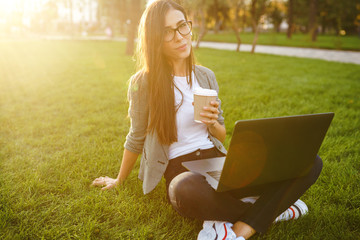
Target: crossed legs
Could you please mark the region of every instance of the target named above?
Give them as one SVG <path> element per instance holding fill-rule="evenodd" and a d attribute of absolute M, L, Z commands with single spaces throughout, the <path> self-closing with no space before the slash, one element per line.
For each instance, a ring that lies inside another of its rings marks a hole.
<path fill-rule="evenodd" d="M 193 172 L 185 172 L 181 173 L 172 179 L 168 184 L 168 194 L 170 202 L 176 211 L 182 216 L 192 218 L 203 220 L 225 221 L 234 223 L 233 230 L 237 235 L 250 236 L 256 232 L 264 233 L 273 222 L 276 217 L 284 211 L 299 198 L 316 181 L 320 174 L 322 167 L 322 162 L 321 158 L 317 156 L 312 169 L 308 174 L 300 178 L 296 178 L 280 182 L 268 184 L 254 188 L 251 188 L 219 193 L 215 191 L 207 182 L 204 176 Z M 248 196 L 259 196 L 259 198 L 254 204 L 242 202 L 240 199 Z"/>

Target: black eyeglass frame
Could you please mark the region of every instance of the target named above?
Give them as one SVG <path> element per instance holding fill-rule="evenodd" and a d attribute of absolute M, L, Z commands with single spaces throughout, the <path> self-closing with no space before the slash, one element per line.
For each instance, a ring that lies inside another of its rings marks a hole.
<path fill-rule="evenodd" d="M 176 32 L 178 32 L 183 36 L 185 36 L 191 33 L 192 29 L 192 21 L 190 20 L 186 21 L 185 21 L 182 23 L 176 28 L 169 28 L 166 30 L 171 30 L 173 31 L 173 35 L 171 39 L 169 40 L 165 40 L 165 36 L 164 35 L 164 40 L 165 42 L 169 42 L 173 40 L 175 36 Z M 185 34 L 181 33 L 180 28 L 185 22 L 189 27 L 189 32 Z"/>

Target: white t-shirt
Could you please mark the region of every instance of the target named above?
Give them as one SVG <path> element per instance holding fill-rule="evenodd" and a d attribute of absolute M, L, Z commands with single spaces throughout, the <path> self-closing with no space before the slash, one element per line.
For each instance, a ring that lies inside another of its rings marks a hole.
<path fill-rule="evenodd" d="M 180 89 L 183 95 L 183 102 L 181 106 L 178 110 L 176 114 L 176 123 L 177 129 L 178 141 L 170 145 L 169 150 L 169 158 L 172 159 L 177 157 L 183 155 L 196 151 L 198 149 L 208 149 L 214 147 L 214 145 L 208 137 L 208 133 L 207 126 L 203 123 L 198 123 L 194 121 L 194 108 L 192 104 L 193 100 L 193 91 L 196 87 L 200 87 L 195 77 L 194 73 L 192 73 L 192 79 L 193 81 L 192 88 L 188 85 L 186 77 L 182 77 L 174 76 L 174 82 L 176 86 Z M 182 96 L 178 89 L 174 86 L 175 98 L 175 103 L 177 107 L 182 100 Z"/>

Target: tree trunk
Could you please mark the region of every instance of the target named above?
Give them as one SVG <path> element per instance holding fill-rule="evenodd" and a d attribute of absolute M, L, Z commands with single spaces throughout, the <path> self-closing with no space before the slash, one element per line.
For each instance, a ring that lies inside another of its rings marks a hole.
<path fill-rule="evenodd" d="M 199 48 L 200 43 L 205 35 L 206 35 L 207 31 L 207 30 L 202 28 L 202 30 L 201 30 L 197 41 L 195 47 L 196 49 Z"/>
<path fill-rule="evenodd" d="M 325 17 L 322 18 L 321 29 L 321 33 L 323 36 L 326 32 L 327 25 L 325 19 L 324 20 Z"/>
<path fill-rule="evenodd" d="M 247 12 L 246 4 L 243 4 L 242 10 L 243 8 L 243 14 L 244 12 L 242 19 L 242 29 L 245 30 L 247 20 L 247 16 L 246 12 Z"/>
<path fill-rule="evenodd" d="M 232 27 L 234 31 L 237 41 L 237 46 L 236 50 L 237 52 L 240 51 L 241 40 L 239 30 L 238 23 L 239 19 L 239 15 L 238 13 L 240 9 L 240 6 L 241 2 L 237 2 L 236 4 L 235 13 L 235 18 L 233 23 L 233 27 Z"/>
<path fill-rule="evenodd" d="M 280 33 L 280 29 L 281 23 L 280 24 L 276 24 L 275 29 L 276 29 L 276 33 Z"/>
<path fill-rule="evenodd" d="M 219 12 L 218 0 L 214 0 L 214 4 L 215 20 L 215 25 L 214 30 L 215 34 L 217 34 L 219 30 L 220 25 L 219 18 L 218 14 Z"/>
<path fill-rule="evenodd" d="M 259 32 L 259 27 L 258 27 L 261 16 L 265 14 L 266 8 L 266 0 L 262 1 L 259 1 L 259 6 L 257 6 L 257 0 L 252 0 L 251 8 L 252 22 L 252 27 L 255 32 L 253 41 L 252 46 L 251 53 L 254 53 L 258 38 Z"/>
<path fill-rule="evenodd" d="M 287 38 L 290 39 L 291 39 L 293 30 L 293 23 L 294 19 L 292 18 L 294 18 L 293 14 L 294 0 L 288 0 L 288 21 Z"/>
<path fill-rule="evenodd" d="M 234 30 L 237 41 L 237 46 L 236 51 L 239 52 L 240 50 L 241 40 L 240 36 L 239 31 L 238 29 L 234 29 L 233 27 L 233 31 Z"/>
<path fill-rule="evenodd" d="M 256 31 L 257 22 L 255 25 L 254 22 L 256 22 L 256 8 L 257 0 L 252 0 L 251 3 L 251 8 L 252 24 L 252 31 L 255 35 Z"/>
<path fill-rule="evenodd" d="M 131 14 L 129 15 L 131 16 L 130 21 L 128 28 L 128 32 L 126 50 L 126 55 L 133 55 L 134 51 L 134 42 L 136 34 L 137 27 L 139 18 L 137 14 L 141 12 L 141 9 L 140 4 L 141 0 L 132 0 L 129 9 Z"/>
<path fill-rule="evenodd" d="M 310 4 L 309 19 L 309 28 L 311 36 L 311 40 L 314 42 L 316 41 L 317 37 L 317 26 L 318 28 L 317 19 L 317 0 L 310 0 Z"/>
<path fill-rule="evenodd" d="M 255 33 L 252 45 L 251 53 L 253 53 L 251 54 L 255 53 L 255 50 L 258 38 L 259 30 L 258 25 L 257 27 L 257 23 L 255 27 L 254 25 L 255 31 Z"/>
<path fill-rule="evenodd" d="M 338 16 L 336 18 L 336 35 L 338 36 L 340 33 L 341 28 L 342 30 L 342 23 L 341 18 L 342 17 Z"/>
<path fill-rule="evenodd" d="M 201 20 L 200 31 L 196 44 L 195 48 L 199 48 L 200 43 L 205 35 L 206 35 L 207 31 L 206 25 L 205 10 L 206 9 L 202 8 L 200 10 Z M 203 2 L 204 4 L 204 1 Z"/>

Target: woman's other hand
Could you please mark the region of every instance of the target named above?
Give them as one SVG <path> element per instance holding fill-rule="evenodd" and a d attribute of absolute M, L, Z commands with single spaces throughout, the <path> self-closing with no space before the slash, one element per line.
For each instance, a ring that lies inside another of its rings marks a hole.
<path fill-rule="evenodd" d="M 107 176 L 103 177 L 96 178 L 92 183 L 91 185 L 94 186 L 98 186 L 102 187 L 102 190 L 106 190 L 111 189 L 123 183 L 132 170 L 137 159 L 139 154 L 135 153 L 132 152 L 124 148 L 124 152 L 120 169 L 119 173 L 117 178 L 111 178 Z"/>
<path fill-rule="evenodd" d="M 100 190 L 106 190 L 111 189 L 119 185 L 119 183 L 118 179 L 111 178 L 107 176 L 103 177 L 100 177 L 95 179 L 92 183 L 93 186 L 99 186 L 103 188 Z M 102 187 L 103 186 L 105 187 Z"/>

